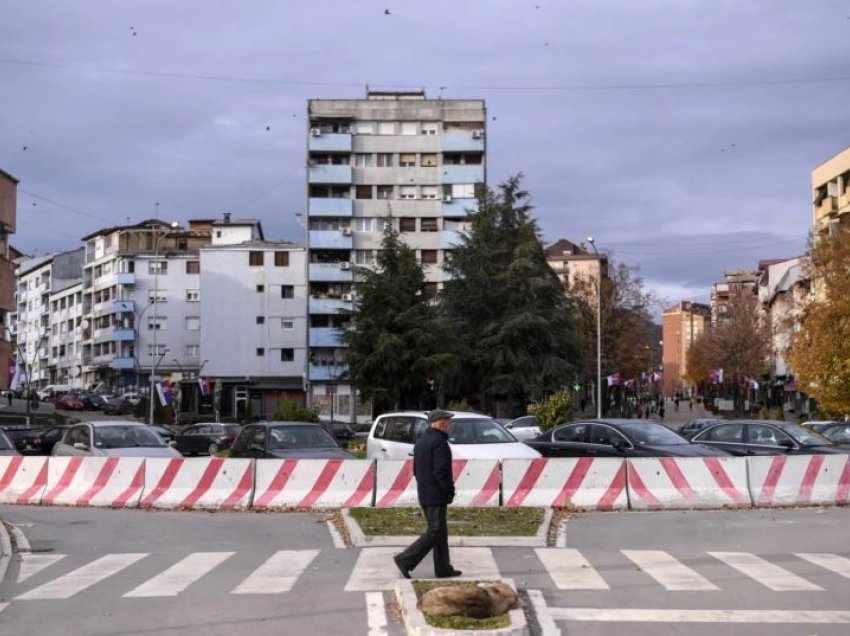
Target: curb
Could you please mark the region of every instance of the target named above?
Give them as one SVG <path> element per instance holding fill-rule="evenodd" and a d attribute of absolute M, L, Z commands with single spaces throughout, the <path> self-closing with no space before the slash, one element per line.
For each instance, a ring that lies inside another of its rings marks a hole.
<path fill-rule="evenodd" d="M 0 520 L 0 584 L 2 584 L 4 580 L 13 554 L 10 536 L 4 523 Z"/>
<path fill-rule="evenodd" d="M 544 508 L 544 517 L 535 536 L 531 537 L 527 536 L 449 536 L 449 547 L 547 547 L 548 534 L 554 512 L 552 508 Z M 418 536 L 398 535 L 384 535 L 366 536 L 362 531 L 357 522 L 350 515 L 348 509 L 341 509 L 342 517 L 354 547 L 404 547 L 416 540 Z"/>
<path fill-rule="evenodd" d="M 438 628 L 428 625 L 422 613 L 417 607 L 418 602 L 412 581 L 408 580 L 398 581 L 395 589 L 396 597 L 400 607 L 407 634 L 417 636 L 461 636 L 473 633 L 477 636 L 528 636 L 529 630 L 525 615 L 521 607 L 509 611 L 510 623 L 509 627 L 489 630 L 458 630 Z M 500 579 L 515 589 L 513 579 Z M 465 579 L 453 579 L 457 581 Z M 474 578 L 469 580 L 474 582 Z"/>

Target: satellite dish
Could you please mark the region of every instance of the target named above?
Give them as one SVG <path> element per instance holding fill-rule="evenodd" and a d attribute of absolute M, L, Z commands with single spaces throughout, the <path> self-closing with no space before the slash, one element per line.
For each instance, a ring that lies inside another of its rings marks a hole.
<path fill-rule="evenodd" d="M 75 366 L 71 368 L 70 373 L 71 377 L 76 378 L 80 376 L 81 370 L 79 366 Z"/>
<path fill-rule="evenodd" d="M 84 329 L 88 329 L 90 325 L 90 324 L 89 320 L 86 319 L 81 322 L 81 327 Z"/>

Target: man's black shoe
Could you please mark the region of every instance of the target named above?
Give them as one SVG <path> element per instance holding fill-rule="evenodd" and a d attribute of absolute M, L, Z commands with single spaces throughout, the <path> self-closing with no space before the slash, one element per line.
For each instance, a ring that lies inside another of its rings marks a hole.
<path fill-rule="evenodd" d="M 462 575 L 462 571 L 454 569 L 452 569 L 444 573 L 436 574 L 437 578 L 449 578 L 458 577 Z"/>
<path fill-rule="evenodd" d="M 404 578 L 409 579 L 411 578 L 410 571 L 404 564 L 401 560 L 399 555 L 394 555 L 393 559 L 396 565 L 400 571 Z"/>

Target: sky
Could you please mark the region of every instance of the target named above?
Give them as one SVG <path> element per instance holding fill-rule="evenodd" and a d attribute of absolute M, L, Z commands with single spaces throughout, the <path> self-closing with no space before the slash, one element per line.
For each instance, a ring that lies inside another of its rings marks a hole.
<path fill-rule="evenodd" d="M 11 243 L 29 254 L 76 248 L 81 236 L 106 226 L 158 217 L 167 221 L 217 217 L 224 211 L 262 221 L 267 238 L 299 240 L 304 236 L 295 214 L 305 210 L 306 106 L 310 98 L 363 98 L 367 89 L 425 89 L 431 97 L 486 99 L 487 107 L 488 180 L 492 186 L 522 171 L 544 242 L 593 236 L 599 249 L 632 267 L 665 303 L 705 298 L 726 269 L 754 268 L 760 259 L 792 257 L 804 251 L 812 217 L 811 169 L 850 144 L 850 0 L 659 0 L 399 1 L 139 0 L 0 0 L 0 168 L 19 178 L 18 230 Z"/>

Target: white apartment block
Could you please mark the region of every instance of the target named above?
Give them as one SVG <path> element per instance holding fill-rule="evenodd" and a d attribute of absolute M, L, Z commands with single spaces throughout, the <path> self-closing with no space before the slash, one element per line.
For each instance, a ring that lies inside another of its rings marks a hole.
<path fill-rule="evenodd" d="M 366 99 L 338 100 L 311 100 L 308 105 L 307 168 L 309 278 L 309 402 L 321 405 L 324 417 L 366 421 L 372 416 L 369 405 L 361 405 L 345 380 L 337 328 L 342 325 L 339 311 L 353 307 L 352 265 L 370 265 L 380 245 L 385 222 L 393 223 L 424 265 L 429 288 L 436 291 L 446 276 L 441 267 L 467 225 L 468 211 L 477 209 L 476 186 L 486 182 L 486 110 L 483 100 L 457 100 L 427 99 L 424 93 L 368 92 Z"/>
<path fill-rule="evenodd" d="M 50 372 L 50 384 L 64 384 L 76 388 L 84 388 L 82 369 L 83 358 L 82 319 L 82 293 L 81 268 L 77 267 L 78 274 L 75 280 L 65 282 L 63 285 L 55 284 L 49 298 L 51 307 L 50 316 L 49 358 Z"/>

